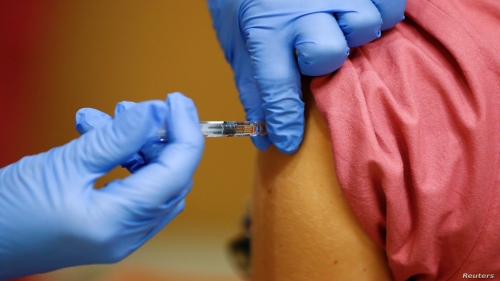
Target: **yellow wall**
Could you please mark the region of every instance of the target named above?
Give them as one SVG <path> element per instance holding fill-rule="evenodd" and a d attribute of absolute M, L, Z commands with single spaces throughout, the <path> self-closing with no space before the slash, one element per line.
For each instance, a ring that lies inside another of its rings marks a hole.
<path fill-rule="evenodd" d="M 244 112 L 239 102 L 230 67 L 225 61 L 212 28 L 209 12 L 205 2 L 201 0 L 183 1 L 158 0 L 150 1 L 87 0 L 83 1 L 61 1 L 54 14 L 51 31 L 46 34 L 45 46 L 42 50 L 37 75 L 37 97 L 34 101 L 42 114 L 38 119 L 33 121 L 33 134 L 38 136 L 37 150 L 41 151 L 62 144 L 78 136 L 74 128 L 74 114 L 80 107 L 93 107 L 112 114 L 116 102 L 124 100 L 139 101 L 150 99 L 164 99 L 167 93 L 179 91 L 195 100 L 201 120 L 244 120 Z M 171 227 L 194 223 L 232 225 L 236 228 L 248 197 L 255 151 L 249 139 L 207 139 L 205 155 L 195 176 L 195 185 L 187 200 L 186 210 L 173 222 Z M 100 185 L 117 177 L 125 177 L 128 173 L 120 168 L 99 181 Z"/>

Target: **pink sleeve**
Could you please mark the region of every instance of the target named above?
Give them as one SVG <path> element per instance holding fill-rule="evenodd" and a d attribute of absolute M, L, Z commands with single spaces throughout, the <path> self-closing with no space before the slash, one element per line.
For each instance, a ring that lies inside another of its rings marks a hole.
<path fill-rule="evenodd" d="M 470 277 L 483 278 L 500 277 L 500 186 L 499 182 L 500 138 L 500 0 L 469 1 L 465 0 L 408 0 L 406 20 L 374 42 L 352 51 L 348 62 L 337 73 L 314 79 L 311 87 L 319 109 L 329 125 L 337 175 L 345 196 L 363 228 L 374 240 L 386 250 L 390 267 L 396 280 L 455 280 Z"/>

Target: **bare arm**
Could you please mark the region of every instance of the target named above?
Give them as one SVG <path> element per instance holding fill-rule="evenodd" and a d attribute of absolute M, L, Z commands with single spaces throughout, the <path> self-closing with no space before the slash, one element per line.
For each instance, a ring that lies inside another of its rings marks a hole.
<path fill-rule="evenodd" d="M 292 155 L 284 155 L 272 147 L 258 154 L 253 193 L 252 258 L 253 275 L 252 280 L 258 281 L 285 280 L 314 281 L 329 280 L 392 280 L 384 251 L 370 240 L 359 226 L 344 198 L 336 177 L 327 124 L 320 115 L 310 93 L 306 97 L 306 131 L 304 141 L 298 152 Z"/>

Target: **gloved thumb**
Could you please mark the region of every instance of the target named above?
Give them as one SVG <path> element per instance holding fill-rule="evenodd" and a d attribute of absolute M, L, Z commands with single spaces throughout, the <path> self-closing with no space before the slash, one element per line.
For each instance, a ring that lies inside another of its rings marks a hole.
<path fill-rule="evenodd" d="M 103 126 L 107 123 L 113 120 L 109 115 L 96 109 L 92 108 L 81 108 L 76 114 L 75 122 L 76 130 L 82 135 L 90 131 Z M 141 168 L 145 164 L 145 160 L 142 156 L 150 156 L 151 155 L 150 151 L 152 146 L 157 146 L 157 143 L 148 143 L 142 148 L 140 152 L 134 154 L 128 159 L 124 162 L 120 164 L 123 168 L 125 168 L 132 173 Z M 133 107 L 137 103 L 126 101 L 118 102 L 115 108 L 115 116 L 117 116 L 122 112 L 126 111 L 128 108 Z"/>
<path fill-rule="evenodd" d="M 98 110 L 91 108 L 82 108 L 77 111 L 75 118 L 75 125 L 76 129 L 80 135 L 82 135 L 96 128 L 104 126 L 107 122 L 112 122 L 112 118 L 107 114 Z"/>
<path fill-rule="evenodd" d="M 149 102 L 138 103 L 103 126 L 90 131 L 85 134 L 74 142 L 70 149 L 73 150 L 71 154 L 77 155 L 76 159 L 79 170 L 84 170 L 93 173 L 105 173 L 126 160 L 132 155 L 140 150 L 142 146 L 155 136 L 164 121 L 166 114 L 166 104 L 162 101 L 147 101 Z"/>

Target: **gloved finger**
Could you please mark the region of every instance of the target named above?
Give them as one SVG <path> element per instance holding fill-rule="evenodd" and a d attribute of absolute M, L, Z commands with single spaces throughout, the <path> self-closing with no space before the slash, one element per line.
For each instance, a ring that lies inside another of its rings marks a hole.
<path fill-rule="evenodd" d="M 103 126 L 108 123 L 112 121 L 112 118 L 107 114 L 98 110 L 91 108 L 82 108 L 77 111 L 75 118 L 75 122 L 76 130 L 82 135 L 89 131 Z"/>
<path fill-rule="evenodd" d="M 109 115 L 103 112 L 93 108 L 83 108 L 78 110 L 76 114 L 76 128 L 79 133 L 83 134 L 91 130 L 102 126 L 108 122 L 109 122 L 113 119 Z M 136 104 L 135 102 L 123 101 L 116 104 L 114 115 L 115 116 Z"/>
<path fill-rule="evenodd" d="M 190 188 L 190 184 L 192 180 L 192 176 L 200 160 L 202 154 L 204 143 L 204 139 L 199 127 L 199 122 L 195 106 L 192 101 L 179 93 L 167 95 L 167 112 L 166 117 L 167 137 L 169 141 L 158 157 L 138 171 L 134 174 L 124 179 L 121 186 L 109 186 L 114 189 L 108 192 L 115 192 L 142 206 L 156 207 L 174 199 L 185 190 Z"/>
<path fill-rule="evenodd" d="M 298 63 L 302 74 L 313 76 L 317 76 L 326 74 L 332 72 L 340 67 L 345 61 L 349 53 L 349 48 L 344 38 L 344 35 L 336 20 L 331 14 L 325 13 L 314 13 L 301 17 L 294 22 L 295 40 L 295 45 L 298 55 Z"/>
<path fill-rule="evenodd" d="M 352 11 L 339 12 L 335 13 L 338 23 L 344 34 L 346 40 L 349 47 L 355 47 L 363 45 L 381 36 L 381 31 L 382 19 L 380 13 L 374 4 L 369 0 L 357 0 L 349 2 L 353 7 Z"/>
<path fill-rule="evenodd" d="M 115 107 L 114 115 L 115 117 L 121 113 L 132 107 L 137 104 L 135 102 L 127 101 L 121 101 L 120 103 L 119 101 Z"/>
<path fill-rule="evenodd" d="M 124 163 L 123 162 L 122 167 L 127 168 L 132 174 L 136 171 L 152 161 L 153 159 L 157 158 L 160 152 L 165 145 L 157 141 L 157 136 L 154 136 L 152 140 L 148 142 L 141 148 L 140 152 L 135 154 Z M 137 103 L 128 101 L 123 101 L 116 104 L 115 110 L 115 117 L 128 109 L 132 107 Z"/>
<path fill-rule="evenodd" d="M 142 151 L 149 145 L 148 141 L 141 149 L 140 153 L 136 153 L 132 155 L 132 156 L 122 163 L 121 164 L 122 167 L 127 169 L 130 173 L 134 173 L 135 172 L 146 164 L 146 161 L 144 157 Z M 115 107 L 114 114 L 115 117 L 124 112 L 128 109 L 132 107 L 137 104 L 135 102 L 127 101 L 122 101 L 117 103 Z"/>
<path fill-rule="evenodd" d="M 243 106 L 246 113 L 246 120 L 253 122 L 261 122 L 265 120 L 265 114 L 262 107 L 263 101 L 258 90 L 254 76 L 250 57 L 248 53 L 240 50 L 234 54 L 233 63 L 232 67 L 233 67 L 235 74 L 235 79 L 239 94 L 239 98 Z M 258 135 L 250 138 L 255 146 L 260 150 L 264 150 L 272 144 L 267 135 L 263 136 Z M 246 51 L 246 48 L 243 49 Z"/>
<path fill-rule="evenodd" d="M 75 149 L 72 153 L 76 154 L 77 165 L 81 165 L 80 170 L 84 170 L 95 173 L 104 173 L 119 164 L 122 163 L 141 148 L 159 129 L 166 113 L 166 104 L 161 101 L 150 101 L 137 104 L 137 105 L 116 117 L 112 122 L 108 122 L 104 126 L 88 132 L 74 142 L 70 149 Z"/>
<path fill-rule="evenodd" d="M 386 30 L 391 28 L 395 26 L 399 22 L 404 19 L 404 12 L 406 5 L 406 0 L 372 0 L 372 1 L 379 11 L 383 22 L 382 24 L 381 31 Z"/>
<path fill-rule="evenodd" d="M 304 126 L 304 104 L 301 100 L 300 75 L 296 61 L 294 51 L 290 44 L 294 38 L 276 38 L 277 36 L 273 31 L 265 28 L 256 27 L 254 28 L 246 28 L 247 46 L 251 56 L 255 78 L 263 101 L 262 108 L 264 109 L 267 132 L 270 140 L 282 153 L 292 153 L 297 150 L 303 138 Z M 287 36 L 285 33 L 280 36 Z"/>
<path fill-rule="evenodd" d="M 76 117 L 76 125 L 77 131 L 81 134 L 85 133 L 93 129 L 98 128 L 104 126 L 107 122 L 111 122 L 112 118 L 105 113 L 95 109 L 91 108 L 82 108 L 77 112 Z M 132 173 L 139 169 L 144 165 L 146 161 L 139 153 L 136 153 L 119 165 L 125 168 Z M 136 104 L 135 102 L 122 101 L 117 104 L 115 108 L 115 116 Z M 148 144 L 144 145 L 148 147 Z"/>

